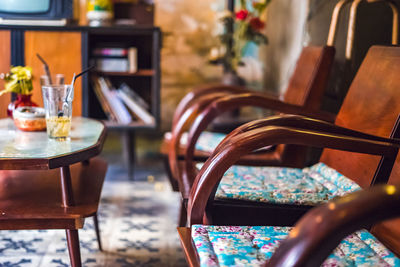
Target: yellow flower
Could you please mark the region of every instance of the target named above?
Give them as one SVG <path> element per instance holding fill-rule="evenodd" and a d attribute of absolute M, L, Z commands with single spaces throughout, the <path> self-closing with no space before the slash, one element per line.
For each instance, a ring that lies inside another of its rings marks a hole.
<path fill-rule="evenodd" d="M 12 67 L 10 71 L 13 75 L 11 76 L 15 76 L 19 80 L 31 80 L 32 78 L 32 68 L 27 66 L 28 67 L 17 66 L 16 67 Z"/>
<path fill-rule="evenodd" d="M 4 91 L 0 91 L 0 96 L 4 94 L 5 93 L 12 92 L 20 94 L 28 94 L 33 90 L 32 79 L 32 68 L 30 67 L 16 66 L 15 67 L 11 67 L 10 72 L 10 74 L 6 74 L 4 78 L 6 82 Z"/>

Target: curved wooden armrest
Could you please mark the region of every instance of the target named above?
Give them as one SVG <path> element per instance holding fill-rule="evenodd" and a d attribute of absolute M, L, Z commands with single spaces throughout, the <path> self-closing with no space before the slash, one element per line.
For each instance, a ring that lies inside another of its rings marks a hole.
<path fill-rule="evenodd" d="M 210 93 L 199 96 L 194 104 L 187 108 L 180 117 L 178 121 L 172 129 L 170 142 L 168 156 L 169 163 L 172 175 L 175 178 L 179 177 L 178 158 L 178 152 L 180 144 L 180 140 L 184 132 L 188 127 L 194 120 L 200 111 L 205 108 L 208 104 L 217 99 L 226 95 L 223 91 L 222 93 L 216 92 L 218 93 Z"/>
<path fill-rule="evenodd" d="M 267 267 L 277 266 L 281 267 L 296 266 L 320 266 L 330 254 L 346 236 L 360 229 L 368 227 L 377 222 L 400 216 L 400 187 L 391 185 L 379 186 L 365 190 L 359 191 L 337 199 L 326 204 L 313 209 L 301 218 L 290 233 L 287 239 L 283 241 L 271 258 L 265 265 Z"/>
<path fill-rule="evenodd" d="M 208 85 L 204 85 L 196 88 L 190 92 L 185 95 L 179 103 L 176 109 L 174 114 L 172 123 L 173 127 L 178 121 L 184 112 L 198 100 L 198 98 L 204 95 L 212 93 L 220 93 L 224 92 L 228 94 L 234 94 L 249 93 L 253 91 L 243 86 L 238 86 L 219 84 L 210 84 Z"/>
<path fill-rule="evenodd" d="M 185 175 L 189 176 L 189 181 L 194 179 L 192 174 L 193 166 L 193 160 L 196 143 L 202 131 L 204 131 L 211 122 L 218 116 L 223 113 L 240 107 L 249 106 L 271 109 L 279 112 L 304 115 L 315 118 L 334 122 L 335 115 L 330 113 L 321 111 L 317 112 L 304 109 L 304 107 L 286 103 L 274 98 L 269 97 L 259 93 L 249 93 L 245 94 L 233 95 L 222 97 L 212 102 L 204 109 L 201 112 L 196 118 L 190 129 L 185 154 L 185 169 L 184 167 Z"/>
<path fill-rule="evenodd" d="M 269 145 L 286 144 L 293 144 L 328 148 L 360 153 L 383 156 L 394 162 L 398 151 L 399 145 L 391 143 L 371 140 L 347 136 L 287 127 L 273 126 L 267 126 L 240 134 L 230 139 L 218 152 L 214 152 L 213 156 L 208 159 L 196 177 L 190 193 L 188 208 L 188 223 L 193 224 L 202 223 L 204 213 L 207 202 L 210 198 L 214 188 L 218 185 L 224 173 L 244 155 L 248 154 L 255 150 Z"/>
<path fill-rule="evenodd" d="M 283 114 L 285 115 L 279 115 L 271 116 L 267 118 L 252 121 L 241 126 L 237 128 L 227 135 L 225 138 L 218 146 L 215 150 L 216 152 L 223 147 L 226 142 L 231 138 L 242 133 L 266 126 L 279 126 L 300 128 L 302 129 L 319 131 L 327 133 L 335 134 L 344 135 L 351 137 L 362 138 L 375 141 L 379 141 L 391 143 L 396 144 L 400 144 L 400 140 L 396 139 L 386 138 L 365 133 L 357 131 L 347 128 L 336 125 L 332 123 L 320 120 L 299 115 Z M 398 126 L 400 120 L 400 116 L 396 123 L 392 132 L 395 133 L 400 130 Z"/>

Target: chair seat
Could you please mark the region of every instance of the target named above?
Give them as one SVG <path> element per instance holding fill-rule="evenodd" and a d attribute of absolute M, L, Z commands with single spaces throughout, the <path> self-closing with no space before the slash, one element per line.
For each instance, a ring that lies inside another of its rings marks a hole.
<path fill-rule="evenodd" d="M 361 189 L 359 185 L 354 182 L 323 163 L 317 163 L 311 167 L 302 169 L 279 167 L 260 167 L 242 166 L 236 165 L 231 167 L 224 175 L 216 193 L 216 199 L 237 199 L 249 201 L 282 204 L 314 205 L 326 202 L 334 197 L 339 196 Z M 196 167 L 202 167 L 201 163 Z"/>
<path fill-rule="evenodd" d="M 270 258 L 282 240 L 284 240 L 292 228 L 288 227 L 258 226 L 221 226 L 199 225 L 192 225 L 192 237 L 200 259 L 200 266 L 261 266 L 266 260 Z M 363 229 L 346 237 L 326 260 L 322 266 L 400 266 L 400 260 L 371 234 Z"/>

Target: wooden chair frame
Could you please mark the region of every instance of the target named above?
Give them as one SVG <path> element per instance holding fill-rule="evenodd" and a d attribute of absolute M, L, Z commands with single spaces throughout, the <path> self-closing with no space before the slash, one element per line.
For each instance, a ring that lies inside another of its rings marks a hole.
<path fill-rule="evenodd" d="M 185 148 L 180 145 L 180 141 L 183 133 L 193 122 L 197 115 L 209 104 L 223 96 L 245 94 L 254 94 L 256 97 L 261 95 L 269 100 L 268 104 L 275 100 L 275 103 L 271 108 L 269 105 L 259 105 L 260 108 L 272 109 L 280 103 L 286 104 L 276 96 L 264 93 L 260 94 L 243 87 L 218 85 L 213 87 L 204 87 L 196 90 L 186 95 L 179 104 L 174 115 L 170 141 L 163 141 L 169 143 L 168 158 L 174 158 L 173 161 L 182 160 Z M 308 110 L 318 110 L 325 86 L 326 86 L 333 61 L 335 51 L 333 47 L 327 46 L 321 51 L 321 55 L 315 64 L 317 65 L 312 71 L 309 82 L 300 89 L 304 89 L 304 96 L 302 96 L 303 103 L 297 107 L 302 107 Z M 260 165 L 270 164 L 270 159 L 264 159 L 261 155 L 248 156 L 241 160 L 241 164 Z M 175 179 L 180 175 L 176 172 L 177 167 L 170 160 L 167 166 L 167 170 L 171 177 Z M 204 161 L 211 155 L 205 152 L 197 151 L 193 156 L 195 160 Z M 304 48 L 309 50 L 309 55 L 316 52 L 314 47 Z M 296 81 L 292 87 L 292 91 L 300 90 L 296 87 Z M 164 151 L 167 150 L 163 143 Z M 306 56 L 303 60 L 309 60 Z M 244 106 L 251 106 L 251 104 L 243 105 Z M 300 160 L 305 157 L 299 156 Z M 301 166 L 301 163 L 296 164 Z M 212 97 L 206 95 L 213 95 Z"/>
<path fill-rule="evenodd" d="M 379 2 L 383 2 L 387 4 L 391 9 L 393 14 L 392 33 L 392 45 L 398 45 L 398 33 L 399 25 L 398 27 L 399 19 L 399 10 L 396 2 L 392 0 L 353 0 L 351 5 L 349 21 L 346 48 L 346 53 L 345 55 L 346 59 L 351 60 L 354 48 L 354 38 L 356 27 L 356 19 L 359 6 L 362 2 L 372 3 Z"/>

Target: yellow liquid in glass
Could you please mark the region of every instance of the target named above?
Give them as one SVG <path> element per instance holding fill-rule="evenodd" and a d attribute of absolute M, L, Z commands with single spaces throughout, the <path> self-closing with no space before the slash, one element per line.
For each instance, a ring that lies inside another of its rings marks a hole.
<path fill-rule="evenodd" d="M 51 116 L 53 117 L 46 118 L 47 134 L 48 132 L 49 137 L 56 138 L 63 138 L 68 137 L 70 132 L 71 126 L 71 118 L 69 117 L 65 117 Z"/>

